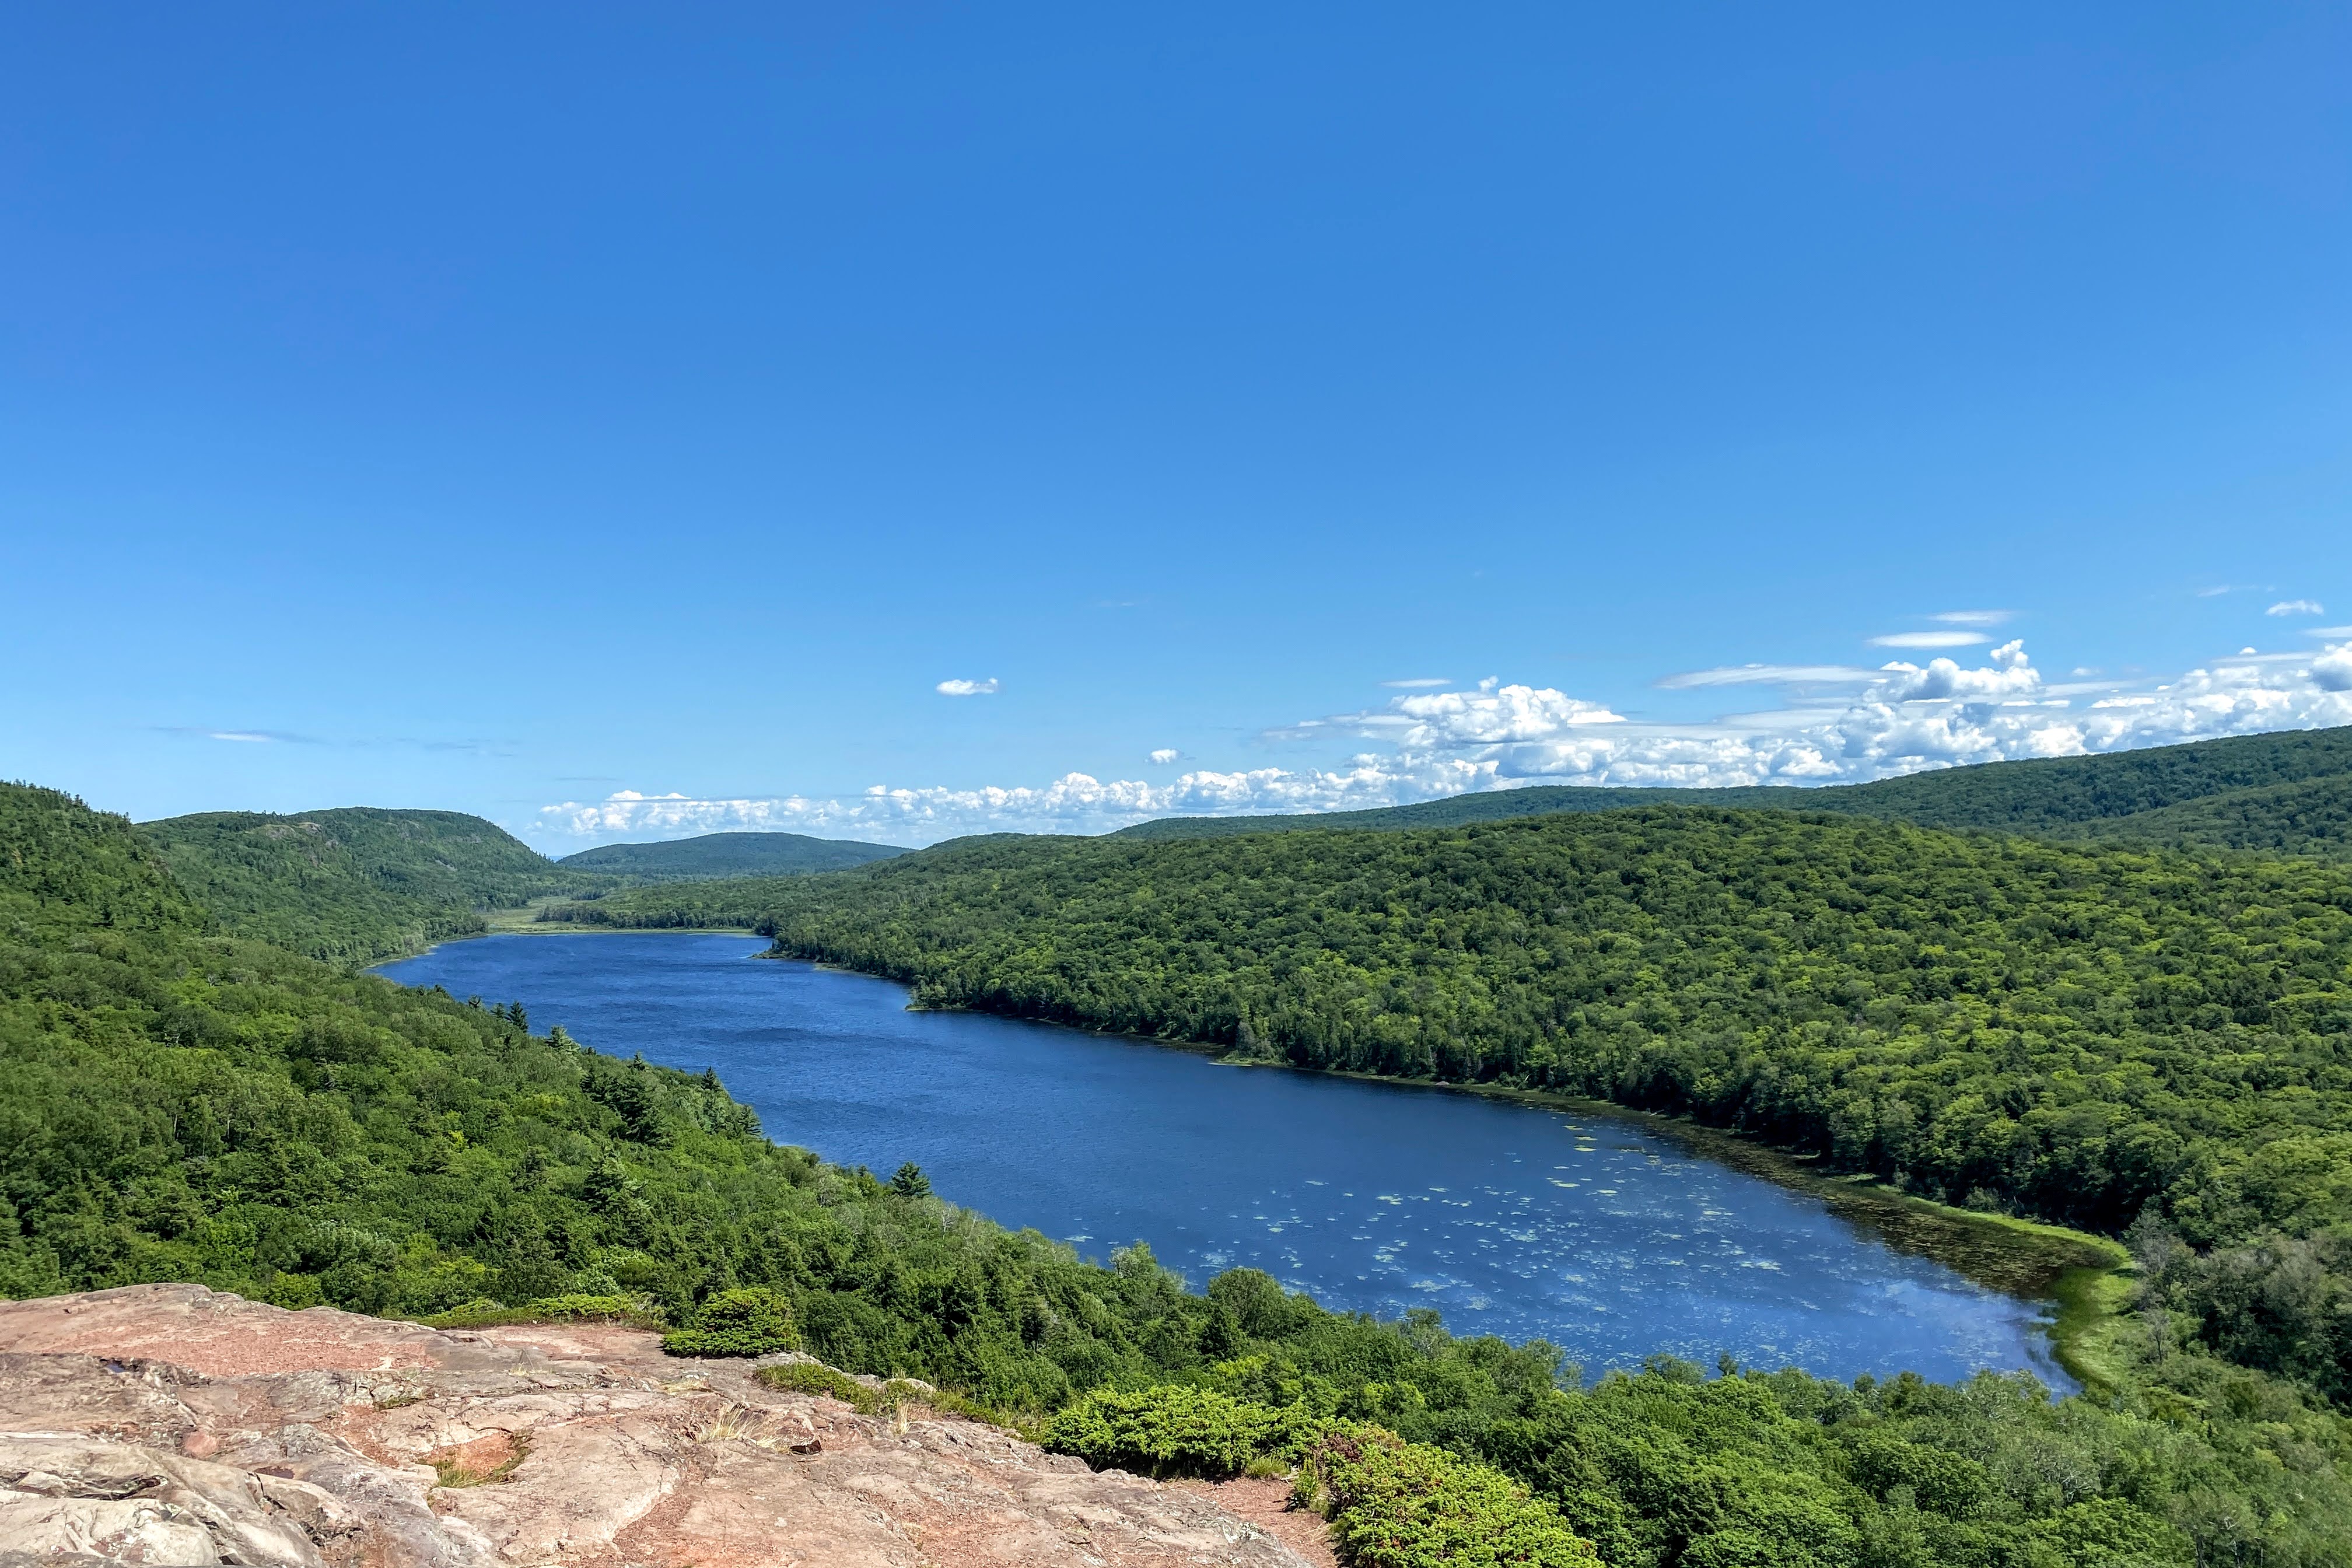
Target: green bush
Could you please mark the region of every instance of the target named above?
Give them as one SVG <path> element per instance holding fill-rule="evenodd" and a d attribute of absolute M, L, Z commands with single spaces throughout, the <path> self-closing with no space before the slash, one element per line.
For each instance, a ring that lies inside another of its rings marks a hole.
<path fill-rule="evenodd" d="M 568 1321 L 637 1321 L 655 1315 L 655 1309 L 650 1298 L 641 1295 L 570 1293 L 532 1300 L 526 1309 L 541 1317 Z"/>
<path fill-rule="evenodd" d="M 1302 1504 L 1323 1513 L 1331 1522 L 1334 1546 L 1342 1562 L 1357 1568 L 1591 1568 L 1600 1562 L 1591 1545 L 1575 1534 L 1555 1507 L 1496 1470 L 1456 1458 L 1436 1447 L 1405 1443 L 1380 1427 L 1335 1426 L 1325 1429 L 1307 1450 L 1295 1492 Z"/>
<path fill-rule="evenodd" d="M 690 1326 L 663 1337 L 663 1350 L 671 1355 L 699 1357 L 751 1357 L 799 1348 L 799 1340 L 791 1324 L 788 1297 L 768 1287 L 725 1290 L 711 1296 L 696 1313 Z"/>
<path fill-rule="evenodd" d="M 1099 1388 L 1055 1415 L 1045 1429 L 1045 1447 L 1078 1456 L 1097 1468 L 1116 1468 L 1155 1477 L 1194 1476 L 1220 1479 L 1237 1474 L 1260 1457 L 1293 1455 L 1311 1434 L 1311 1419 L 1302 1408 L 1277 1409 L 1196 1386 L 1161 1385 L 1140 1391 Z"/>
<path fill-rule="evenodd" d="M 639 1326 L 658 1326 L 662 1316 L 652 1298 L 645 1295 L 571 1293 L 535 1300 L 519 1308 L 510 1308 L 486 1297 L 420 1320 L 435 1329 L 463 1329 L 576 1321 L 625 1322 Z"/>
<path fill-rule="evenodd" d="M 1150 1477 L 1231 1477 L 1262 1458 L 1290 1458 L 1312 1436 L 1312 1415 L 1304 1408 L 1280 1408 L 1181 1384 L 1161 1384 L 1151 1389 L 1096 1389 L 1045 1424 L 1045 1447 L 1059 1453 L 1073 1453 L 1098 1469 L 1129 1469 Z"/>
<path fill-rule="evenodd" d="M 829 1396 L 865 1414 L 871 1414 L 880 1406 L 877 1393 L 833 1367 L 813 1363 L 793 1363 L 760 1368 L 754 1379 L 770 1389 Z"/>

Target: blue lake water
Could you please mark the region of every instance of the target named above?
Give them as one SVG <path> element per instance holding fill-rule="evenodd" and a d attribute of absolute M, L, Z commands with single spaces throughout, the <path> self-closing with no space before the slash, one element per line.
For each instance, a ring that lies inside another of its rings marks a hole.
<path fill-rule="evenodd" d="M 1551 1340 L 1591 1373 L 1662 1351 L 1710 1364 L 1721 1351 L 1758 1367 L 1794 1366 L 1840 1378 L 1910 1370 L 1944 1381 L 1983 1368 L 2032 1370 L 2057 1388 L 2073 1386 L 2049 1356 L 2043 1308 L 1981 1287 L 1936 1261 L 1897 1251 L 1809 1195 L 1696 1156 L 1639 1124 L 1441 1091 L 1220 1065 L 1195 1054 L 992 1016 L 906 1011 L 903 987 L 866 976 L 762 958 L 760 938 L 658 932 L 494 936 L 448 944 L 379 971 L 402 983 L 525 1005 L 536 1032 L 557 1024 L 594 1049 L 718 1074 L 774 1139 L 885 1174 L 913 1160 L 942 1195 L 1013 1227 L 1034 1227 L 1097 1258 L 1139 1238 L 1196 1287 L 1225 1267 L 1255 1266 L 1329 1306 L 1392 1315 L 1433 1306 L 1454 1331 Z"/>

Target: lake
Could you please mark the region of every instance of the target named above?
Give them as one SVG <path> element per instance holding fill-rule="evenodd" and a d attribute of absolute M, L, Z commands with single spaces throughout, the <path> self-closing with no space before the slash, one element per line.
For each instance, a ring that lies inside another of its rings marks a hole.
<path fill-rule="evenodd" d="M 730 934 L 630 933 L 499 935 L 451 943 L 378 971 L 402 983 L 525 1005 L 536 1032 L 557 1024 L 596 1050 L 718 1074 L 774 1139 L 885 1174 L 915 1161 L 942 1196 L 1013 1227 L 1033 1227 L 1096 1258 L 1139 1239 L 1197 1289 L 1221 1268 L 1255 1266 L 1330 1307 L 1393 1315 L 1434 1307 L 1453 1331 L 1551 1340 L 1591 1374 L 1664 1352 L 1709 1365 L 1725 1351 L 1745 1364 L 1845 1378 L 1909 1370 L 1947 1381 L 1982 1368 L 2031 1370 L 2059 1390 L 2074 1387 L 2049 1354 L 2046 1307 L 2001 1294 L 1832 1213 L 1821 1197 L 1711 1162 L 1641 1122 L 1418 1088 L 1217 1064 L 1203 1055 L 1000 1017 L 906 1010 L 904 987 L 867 976 L 763 957 L 764 940 Z"/>

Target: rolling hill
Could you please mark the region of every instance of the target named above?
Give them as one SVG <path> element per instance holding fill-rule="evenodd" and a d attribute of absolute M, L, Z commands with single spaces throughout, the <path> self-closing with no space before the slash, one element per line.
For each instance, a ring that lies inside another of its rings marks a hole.
<path fill-rule="evenodd" d="M 1118 837 L 1160 839 L 1307 829 L 1404 830 L 1551 815 L 1675 805 L 1834 813 L 1937 827 L 1996 830 L 2056 839 L 2095 838 L 2183 846 L 2252 848 L 2333 857 L 2352 854 L 2352 727 L 2249 736 L 2095 756 L 1979 764 L 1859 784 L 1818 787 L 1767 786 L 1714 789 L 1538 786 L 1476 794 L 1399 807 L 1341 813 L 1239 817 L 1164 818 L 1124 829 Z"/>
<path fill-rule="evenodd" d="M 561 867 L 485 819 L 455 812 L 352 807 L 286 816 L 237 812 L 194 814 L 141 825 L 177 879 L 227 931 L 268 941 L 305 956 L 341 963 L 363 963 L 414 950 L 436 940 L 485 930 L 481 910 L 518 906 L 548 893 L 596 891 L 614 879 Z"/>
<path fill-rule="evenodd" d="M 908 853 L 903 847 L 855 841 L 825 839 L 786 832 L 728 832 L 664 842 L 606 845 L 562 858 L 558 863 L 571 869 L 611 874 L 638 881 L 708 879 L 787 875 L 843 868 Z"/>

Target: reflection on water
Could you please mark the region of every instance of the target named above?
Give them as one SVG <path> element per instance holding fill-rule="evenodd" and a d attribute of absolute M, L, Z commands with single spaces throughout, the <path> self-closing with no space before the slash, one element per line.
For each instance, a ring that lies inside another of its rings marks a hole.
<path fill-rule="evenodd" d="M 1726 1351 L 1748 1366 L 1796 1365 L 1839 1378 L 1910 1369 L 1945 1380 L 1981 1368 L 2030 1368 L 2058 1388 L 2073 1386 L 2049 1359 L 2041 1310 L 1888 1245 L 1808 1195 L 1710 1160 L 1637 1123 L 1420 1089 L 1218 1065 L 1201 1056 L 991 1016 L 906 1011 L 903 988 L 866 976 L 757 958 L 765 942 L 737 936 L 624 933 L 501 936 L 453 943 L 382 971 L 401 982 L 525 1004 L 538 1029 L 556 1023 L 594 1048 L 695 1069 L 714 1066 L 734 1096 L 757 1109 L 771 1137 L 887 1173 L 908 1159 L 921 1164 L 940 1194 L 1011 1226 L 1033 1226 L 1097 1257 L 1139 1238 L 1197 1286 L 1225 1267 L 1257 1267 L 1332 1307 L 1391 1314 L 1433 1307 L 1455 1332 L 1550 1339 L 1591 1373 L 1663 1352 L 1709 1363 Z"/>

